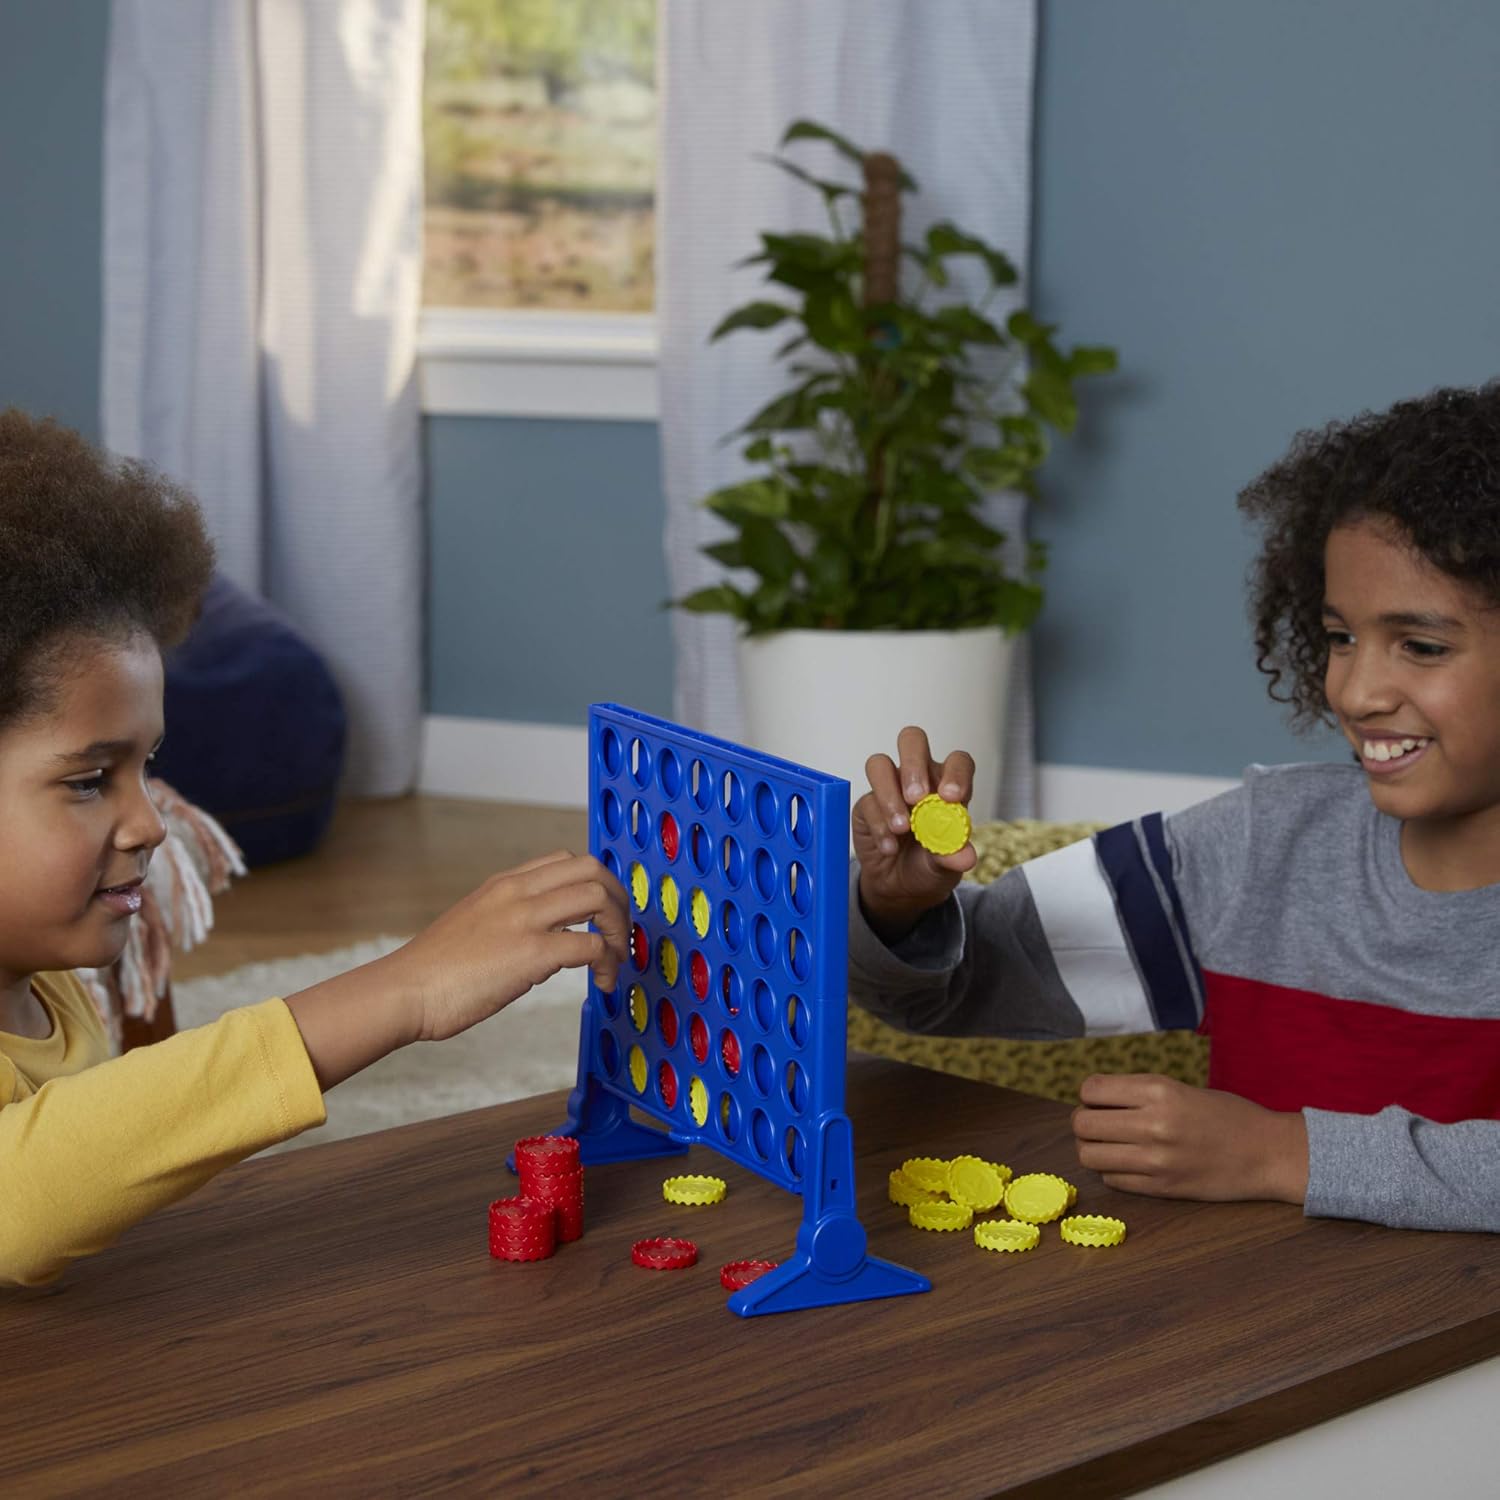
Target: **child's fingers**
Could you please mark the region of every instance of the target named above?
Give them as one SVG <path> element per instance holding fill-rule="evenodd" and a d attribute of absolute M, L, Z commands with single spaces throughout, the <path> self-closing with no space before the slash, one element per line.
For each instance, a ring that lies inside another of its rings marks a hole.
<path fill-rule="evenodd" d="M 978 860 L 977 851 L 972 843 L 966 843 L 963 848 L 950 855 L 939 856 L 935 855 L 929 856 L 938 867 L 961 875 L 974 868 Z"/>
<path fill-rule="evenodd" d="M 505 876 L 513 876 L 525 874 L 540 867 L 571 859 L 575 857 L 570 850 L 561 849 L 530 859 L 501 873 Z"/>
<path fill-rule="evenodd" d="M 1154 1125 L 1145 1111 L 1133 1109 L 1080 1107 L 1074 1110 L 1071 1123 L 1075 1138 L 1080 1142 L 1109 1143 L 1134 1147 L 1151 1142 Z"/>
<path fill-rule="evenodd" d="M 975 765 L 973 758 L 968 752 L 960 750 L 949 753 L 939 773 L 938 793 L 948 801 L 967 804 L 972 794 Z"/>
<path fill-rule="evenodd" d="M 868 758 L 865 766 L 866 776 L 879 811 L 878 825 L 873 816 L 868 821 L 873 832 L 879 826 L 900 833 L 907 830 L 907 804 L 903 795 L 897 767 L 887 754 L 878 753 Z"/>
<path fill-rule="evenodd" d="M 1077 1154 L 1080 1165 L 1086 1169 L 1102 1173 L 1132 1173 L 1143 1177 L 1152 1175 L 1142 1147 L 1134 1144 L 1078 1142 Z"/>
<path fill-rule="evenodd" d="M 1096 1074 L 1085 1079 L 1080 1087 L 1079 1097 L 1083 1105 L 1104 1108 L 1139 1108 L 1156 1101 L 1160 1091 L 1158 1086 L 1165 1081 L 1156 1074 Z"/>
<path fill-rule="evenodd" d="M 603 935 L 599 931 L 563 929 L 546 935 L 548 966 L 554 973 L 566 969 L 589 967 L 594 971 L 596 983 L 601 990 L 612 990 L 618 981 L 620 963 L 606 947 Z"/>
<path fill-rule="evenodd" d="M 905 726 L 898 735 L 899 774 L 901 791 L 907 805 L 913 805 L 932 790 L 933 763 L 928 738 L 925 731 L 917 726 Z"/>

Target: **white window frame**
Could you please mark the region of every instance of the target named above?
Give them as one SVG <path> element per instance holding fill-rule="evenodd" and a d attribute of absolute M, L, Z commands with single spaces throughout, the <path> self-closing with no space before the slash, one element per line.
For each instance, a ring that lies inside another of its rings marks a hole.
<path fill-rule="evenodd" d="M 655 314 L 562 313 L 558 311 L 432 307 L 422 310 L 418 342 L 418 369 L 422 411 L 433 415 L 656 421 L 659 413 L 657 374 L 658 340 Z"/>

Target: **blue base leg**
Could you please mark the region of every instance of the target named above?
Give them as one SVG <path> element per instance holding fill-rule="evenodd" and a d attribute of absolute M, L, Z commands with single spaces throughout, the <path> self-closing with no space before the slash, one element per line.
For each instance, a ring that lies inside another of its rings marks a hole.
<path fill-rule="evenodd" d="M 836 1281 L 820 1277 L 808 1256 L 799 1252 L 729 1297 L 728 1310 L 744 1317 L 862 1301 L 929 1291 L 932 1283 L 925 1277 L 908 1269 L 868 1256 L 852 1277 Z"/>

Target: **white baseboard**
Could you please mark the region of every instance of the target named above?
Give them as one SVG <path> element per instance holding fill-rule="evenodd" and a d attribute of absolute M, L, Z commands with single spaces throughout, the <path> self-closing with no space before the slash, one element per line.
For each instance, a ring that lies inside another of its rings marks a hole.
<path fill-rule="evenodd" d="M 424 724 L 424 749 L 418 791 L 432 795 L 580 808 L 587 806 L 587 730 L 581 726 L 557 726 L 429 714 Z M 1238 780 L 1192 774 L 1046 764 L 1038 766 L 1039 816 L 1055 821 L 1123 821 L 1150 811 L 1173 812 L 1235 786 Z"/>

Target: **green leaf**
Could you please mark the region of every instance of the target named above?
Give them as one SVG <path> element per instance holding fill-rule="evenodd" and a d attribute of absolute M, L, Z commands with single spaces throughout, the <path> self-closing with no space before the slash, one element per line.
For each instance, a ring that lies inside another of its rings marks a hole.
<path fill-rule="evenodd" d="M 747 596 L 729 584 L 717 584 L 696 591 L 686 596 L 670 602 L 673 606 L 697 613 L 726 613 L 744 619 L 749 611 Z"/>
<path fill-rule="evenodd" d="M 1029 347 L 1048 343 L 1055 330 L 1055 325 L 1040 324 L 1026 309 L 1020 309 L 1013 313 L 1007 321 L 1007 329 L 1016 338 Z"/>
<path fill-rule="evenodd" d="M 723 488 L 706 497 L 703 503 L 705 507 L 733 524 L 741 524 L 753 518 L 782 519 L 786 516 L 787 496 L 785 487 L 777 478 L 754 479 Z"/>
<path fill-rule="evenodd" d="M 709 337 L 710 343 L 733 331 L 742 328 L 764 329 L 775 326 L 789 318 L 795 316 L 795 310 L 782 304 L 769 301 L 756 301 L 731 312 L 717 325 Z"/>
<path fill-rule="evenodd" d="M 1055 371 L 1044 368 L 1032 369 L 1021 389 L 1032 409 L 1053 427 L 1062 432 L 1071 432 L 1076 424 L 1077 406 L 1067 379 Z"/>
<path fill-rule="evenodd" d="M 803 168 L 783 157 L 771 156 L 761 156 L 759 159 L 773 164 L 799 180 L 819 191 L 830 206 L 841 198 L 854 195 L 855 190 L 849 186 L 817 177 Z"/>
<path fill-rule="evenodd" d="M 1113 348 L 1106 346 L 1076 346 L 1067 354 L 1065 362 L 1068 374 L 1075 378 L 1110 373 L 1117 369 L 1117 353 Z"/>
<path fill-rule="evenodd" d="M 996 346 L 1001 345 L 1006 341 L 993 323 L 972 308 L 959 305 L 949 305 L 938 310 L 931 316 L 934 324 L 968 342 Z"/>
<path fill-rule="evenodd" d="M 701 550 L 709 557 L 727 567 L 740 568 L 748 566 L 740 540 L 736 538 L 703 546 Z"/>
<path fill-rule="evenodd" d="M 865 153 L 845 137 L 826 127 L 805 119 L 799 119 L 789 126 L 778 145 L 783 149 L 794 141 L 812 139 L 825 141 L 831 144 L 848 159 L 861 166 Z"/>
<path fill-rule="evenodd" d="M 798 556 L 790 542 L 774 522 L 759 518 L 749 518 L 743 523 L 741 537 L 745 564 L 770 582 L 786 584 L 790 582 L 798 567 Z"/>

